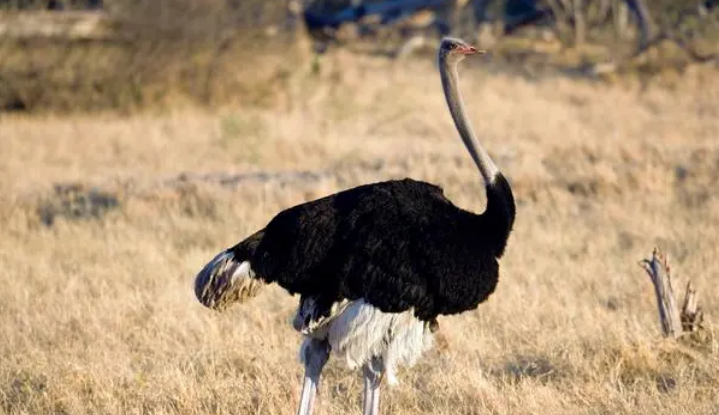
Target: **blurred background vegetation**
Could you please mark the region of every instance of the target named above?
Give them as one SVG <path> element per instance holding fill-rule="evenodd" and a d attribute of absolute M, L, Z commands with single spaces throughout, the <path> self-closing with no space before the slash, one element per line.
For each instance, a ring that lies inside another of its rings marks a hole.
<path fill-rule="evenodd" d="M 304 68 L 311 74 L 321 55 L 341 50 L 393 60 L 412 58 L 432 58 L 436 42 L 444 35 L 457 35 L 491 49 L 497 62 L 532 72 L 542 69 L 596 80 L 632 76 L 650 79 L 668 71 L 679 75 L 689 66 L 699 64 L 717 67 L 719 32 L 719 0 L 684 1 L 600 0 L 159 0 L 0 0 L 0 111 L 43 112 L 65 112 L 161 108 L 181 102 L 210 106 L 239 102 L 250 105 L 271 105 L 276 92 L 282 88 L 283 80 Z"/>

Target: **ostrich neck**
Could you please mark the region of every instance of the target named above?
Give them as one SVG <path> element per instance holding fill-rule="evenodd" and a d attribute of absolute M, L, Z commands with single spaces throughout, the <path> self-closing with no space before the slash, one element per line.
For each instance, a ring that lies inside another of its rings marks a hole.
<path fill-rule="evenodd" d="M 486 185 L 493 184 L 499 171 L 487 152 L 479 143 L 469 122 L 465 113 L 463 101 L 458 89 L 457 61 L 451 62 L 443 58 L 440 62 L 440 70 L 442 83 L 447 103 L 451 114 L 461 138 L 480 172 Z"/>

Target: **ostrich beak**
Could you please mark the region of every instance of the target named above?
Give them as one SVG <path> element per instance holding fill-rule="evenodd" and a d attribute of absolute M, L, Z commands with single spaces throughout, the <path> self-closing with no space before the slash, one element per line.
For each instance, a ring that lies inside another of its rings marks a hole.
<path fill-rule="evenodd" d="M 457 49 L 458 54 L 459 53 L 467 55 L 474 54 L 485 54 L 486 50 L 475 48 L 477 47 L 471 46 L 463 46 Z"/>

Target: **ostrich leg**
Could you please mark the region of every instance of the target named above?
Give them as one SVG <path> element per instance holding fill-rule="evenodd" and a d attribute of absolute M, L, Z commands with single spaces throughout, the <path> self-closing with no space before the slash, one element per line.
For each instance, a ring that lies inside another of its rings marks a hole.
<path fill-rule="evenodd" d="M 373 358 L 372 360 L 363 366 L 363 378 L 364 382 L 363 397 L 363 415 L 379 415 L 380 385 L 384 368 L 382 362 L 377 358 Z"/>
<path fill-rule="evenodd" d="M 297 414 L 300 415 L 312 415 L 313 408 L 321 373 L 329 357 L 330 351 L 329 345 L 326 341 L 308 338 L 302 344 L 300 353 L 301 359 L 305 367 L 305 373 L 300 403 Z"/>

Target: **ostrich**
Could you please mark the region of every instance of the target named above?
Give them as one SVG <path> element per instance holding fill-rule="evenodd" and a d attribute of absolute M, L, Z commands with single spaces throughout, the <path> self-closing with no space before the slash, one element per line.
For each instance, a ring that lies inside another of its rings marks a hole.
<path fill-rule="evenodd" d="M 195 292 L 201 304 L 216 310 L 223 310 L 232 303 L 244 301 L 255 296 L 264 284 L 276 283 L 291 294 L 300 293 L 299 306 L 293 320 L 293 328 L 304 336 L 299 355 L 305 371 L 298 415 L 311 415 L 321 372 L 331 352 L 345 361 L 350 369 L 363 368 L 363 410 L 365 415 L 377 415 L 379 411 L 379 389 L 382 378 L 392 385 L 397 383 L 396 370 L 400 364 L 412 365 L 430 347 L 438 316 L 455 314 L 474 309 L 494 291 L 498 281 L 499 266 L 515 217 L 515 204 L 510 186 L 478 141 L 467 119 L 458 89 L 457 65 L 465 56 L 484 52 L 458 39 L 444 37 L 438 51 L 441 80 L 449 109 L 459 134 L 485 182 L 487 204 L 483 214 L 475 214 L 455 206 L 436 185 L 410 179 L 388 181 L 360 186 L 292 207 L 277 214 L 266 227 L 218 254 L 196 275 Z"/>

